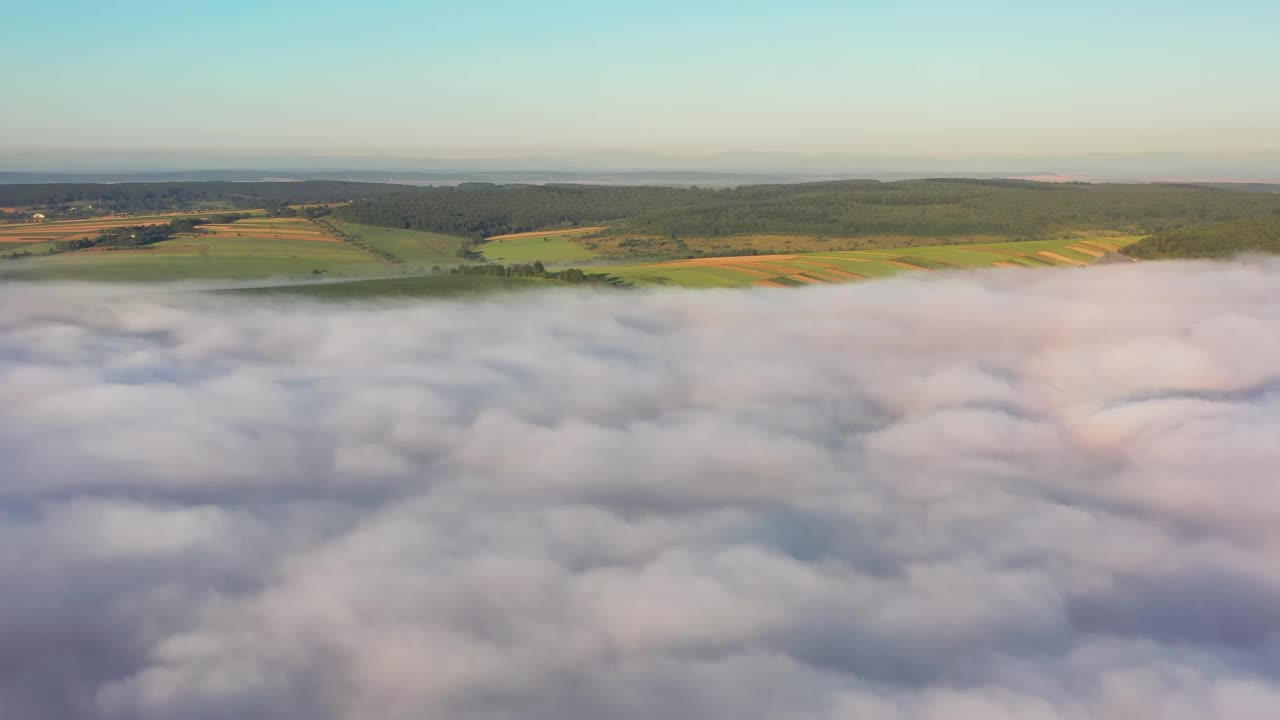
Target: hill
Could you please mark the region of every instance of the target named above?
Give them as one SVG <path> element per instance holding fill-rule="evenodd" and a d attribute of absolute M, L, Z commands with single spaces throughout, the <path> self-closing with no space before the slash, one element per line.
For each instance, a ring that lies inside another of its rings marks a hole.
<path fill-rule="evenodd" d="M 1128 185 L 1050 184 L 1012 180 L 937 179 L 881 183 L 873 180 L 746 186 L 726 189 L 560 185 L 543 186 L 470 184 L 452 188 L 435 188 L 357 201 L 335 212 L 345 221 L 465 236 L 477 241 L 489 236 L 607 224 L 606 231 L 579 239 L 598 253 L 618 257 L 682 257 L 788 249 L 732 241 L 739 236 L 798 236 L 841 240 L 829 249 L 860 249 L 857 239 L 892 237 L 897 245 L 945 242 L 1051 239 L 1077 233 L 1149 234 L 1193 224 L 1268 216 L 1280 208 L 1280 196 L 1186 185 Z"/>
<path fill-rule="evenodd" d="M 1129 246 L 1121 251 L 1133 257 L 1144 259 L 1167 258 L 1206 258 L 1223 257 L 1252 252 L 1280 253 L 1280 215 L 1267 218 L 1234 221 L 1182 228 L 1154 235 Z"/>
<path fill-rule="evenodd" d="M 466 263 L 542 266 L 553 272 L 574 267 L 609 274 L 631 284 L 731 285 L 811 283 L 876 277 L 905 270 L 998 265 L 1089 264 L 1141 236 L 1155 235 L 1128 252 L 1135 257 L 1201 257 L 1273 249 L 1280 219 L 1280 195 L 1183 185 L 1056 185 L 1014 180 L 937 179 L 894 182 L 840 181 L 713 190 L 696 188 L 497 185 L 421 188 L 355 183 L 185 183 L 108 186 L 40 186 L 45 201 L 67 201 L 95 191 L 131 207 L 178 202 L 221 209 L 0 223 L 0 276 L 30 279 L 138 280 L 438 276 Z M 246 205 L 258 209 L 229 211 L 226 205 Z"/>

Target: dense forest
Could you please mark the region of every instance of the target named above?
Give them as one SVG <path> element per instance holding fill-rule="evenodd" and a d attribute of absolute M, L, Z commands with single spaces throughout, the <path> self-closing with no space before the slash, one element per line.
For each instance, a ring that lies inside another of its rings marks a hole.
<path fill-rule="evenodd" d="M 696 203 L 699 196 L 715 196 L 718 191 L 649 186 L 521 185 L 496 185 L 480 183 L 468 183 L 453 187 L 424 188 L 416 192 L 357 202 L 338 210 L 335 215 L 341 219 L 359 223 L 437 232 L 475 238 L 556 227 L 569 227 L 624 220 L 652 212 Z"/>
<path fill-rule="evenodd" d="M 489 235 L 608 223 L 628 232 L 659 237 L 714 237 L 758 233 L 781 233 L 836 236 L 895 235 L 938 237 L 997 235 L 1013 238 L 1041 238 L 1069 230 L 1105 229 L 1147 234 L 1193 224 L 1266 216 L 1280 209 L 1280 196 L 1182 185 L 1049 184 L 1008 180 L 935 179 L 881 183 L 874 180 L 752 186 L 724 189 L 558 185 L 510 185 L 468 184 L 456 187 L 429 188 L 357 201 L 336 211 L 336 216 L 351 222 L 460 235 L 478 239 Z"/>
<path fill-rule="evenodd" d="M 1225 257 L 1246 253 L 1280 253 L 1280 214 L 1269 218 L 1242 220 L 1182 228 L 1153 235 L 1123 249 L 1123 252 L 1133 257 L 1145 259 L 1166 258 L 1202 258 Z"/>
<path fill-rule="evenodd" d="M 301 204 L 345 202 L 362 198 L 373 198 L 404 192 L 417 192 L 416 188 L 392 184 L 330 181 L 306 181 L 302 182 L 182 182 L 105 184 L 101 183 L 66 184 L 56 183 L 0 185 L 0 207 L 40 208 L 50 216 L 100 215 L 110 213 L 138 213 L 211 208 L 242 209 Z"/>

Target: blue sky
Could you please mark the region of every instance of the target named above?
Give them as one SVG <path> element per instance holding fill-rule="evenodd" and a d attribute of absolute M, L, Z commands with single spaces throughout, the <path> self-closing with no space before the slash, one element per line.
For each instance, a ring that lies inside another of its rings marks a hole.
<path fill-rule="evenodd" d="M 738 150 L 827 151 L 932 154 L 1259 150 L 1280 148 L 1280 94 L 1274 88 L 1280 65 L 1280 3 L 1240 0 L 1220 2 L 857 2 L 748 0 L 492 2 L 247 2 L 65 1 L 7 7 L 0 53 L 6 109 L 0 113 L 0 150 L 67 147 L 459 155 L 610 150 L 681 153 Z"/>

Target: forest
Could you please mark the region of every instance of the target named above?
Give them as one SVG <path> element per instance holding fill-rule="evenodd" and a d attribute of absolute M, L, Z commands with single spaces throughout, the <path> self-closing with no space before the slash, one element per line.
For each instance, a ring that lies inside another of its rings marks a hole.
<path fill-rule="evenodd" d="M 1250 219 L 1181 228 L 1153 235 L 1123 249 L 1124 254 L 1141 259 L 1170 258 L 1202 258 L 1225 257 L 1248 253 L 1280 253 L 1280 212 L 1269 218 Z"/>
<path fill-rule="evenodd" d="M 1043 239 L 1068 230 L 1111 230 L 1139 234 L 1159 233 L 1187 225 L 1261 217 L 1280 210 L 1280 196 L 1184 185 L 1052 184 L 1008 180 L 935 179 L 886 182 L 867 180 L 781 185 L 761 185 L 722 189 L 564 185 L 503 185 L 477 184 L 423 189 L 358 200 L 335 211 L 336 218 L 359 223 L 459 235 L 472 238 L 553 228 L 609 224 L 623 231 L 658 237 L 715 237 L 759 233 L 841 236 L 896 235 L 944 238 L 971 235 L 995 235 L 1016 239 Z"/>

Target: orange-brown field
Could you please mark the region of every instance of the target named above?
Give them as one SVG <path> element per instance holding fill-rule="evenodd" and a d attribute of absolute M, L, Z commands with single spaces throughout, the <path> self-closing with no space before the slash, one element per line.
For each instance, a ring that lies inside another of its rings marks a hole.
<path fill-rule="evenodd" d="M 1046 251 L 1040 251 L 1036 254 L 1050 259 L 1064 263 L 1076 265 L 1085 265 L 1089 262 L 1067 257 L 1058 252 Z"/>
<path fill-rule="evenodd" d="M 123 218 L 116 220 L 106 220 L 98 219 L 82 221 L 66 221 L 23 223 L 7 225 L 0 225 L 0 243 L 25 242 L 33 242 L 71 238 L 97 234 L 107 229 L 132 225 L 164 224 L 169 219 L 156 219 L 152 218 L 140 219 Z"/>
<path fill-rule="evenodd" d="M 1077 244 L 1085 245 L 1097 248 L 1106 252 L 1116 252 L 1126 243 L 1114 242 L 1116 241 L 1106 242 L 1098 240 L 1082 240 Z"/>
<path fill-rule="evenodd" d="M 1068 249 L 1094 257 L 1102 257 L 1106 255 L 1106 251 L 1101 250 L 1095 247 L 1088 246 L 1081 244 L 1074 244 L 1067 247 Z"/>
<path fill-rule="evenodd" d="M 214 224 L 199 226 L 200 233 L 223 237 L 265 238 L 337 243 L 343 241 L 309 219 L 301 218 L 264 218 L 243 220 L 230 224 Z"/>
<path fill-rule="evenodd" d="M 831 258 L 809 255 L 776 254 L 770 255 L 700 258 L 652 264 L 656 268 L 667 267 L 672 268 L 695 267 L 719 268 L 768 279 L 755 281 L 756 285 L 771 286 L 779 285 L 772 278 L 788 278 L 797 282 L 808 284 L 862 280 L 864 276 L 840 269 Z M 902 265 L 914 269 L 926 269 L 918 266 Z M 840 258 L 841 261 L 848 262 L 848 258 Z"/>
<path fill-rule="evenodd" d="M 134 225 L 157 225 L 166 223 L 177 217 L 190 217 L 193 213 L 177 213 L 162 215 L 140 216 L 118 216 L 81 220 L 34 222 L 0 225 L 0 243 L 27 243 L 90 237 L 109 229 Z M 199 234 L 209 234 L 222 237 L 264 238 L 306 240 L 321 242 L 342 242 L 310 219 L 253 217 L 230 224 L 213 224 L 199 226 Z"/>
<path fill-rule="evenodd" d="M 175 218 L 193 216 L 191 212 L 135 216 L 116 215 L 77 220 L 55 220 L 17 223 L 0 225 L 0 243 L 31 242 L 76 238 L 94 235 L 108 229 L 133 225 L 157 225 L 166 223 Z"/>

